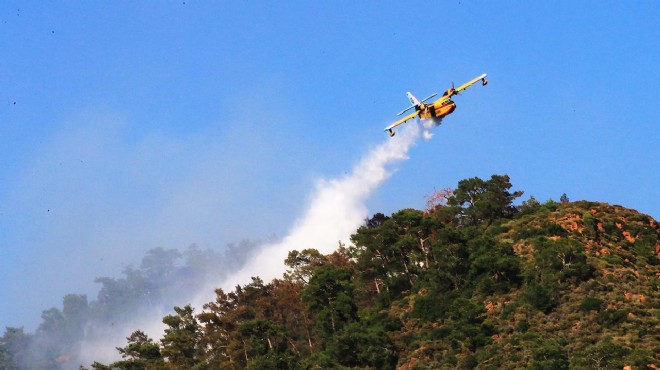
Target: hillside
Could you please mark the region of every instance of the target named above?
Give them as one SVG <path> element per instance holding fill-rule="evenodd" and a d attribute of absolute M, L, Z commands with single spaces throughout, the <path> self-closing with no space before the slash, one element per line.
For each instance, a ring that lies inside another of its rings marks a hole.
<path fill-rule="evenodd" d="M 471 368 L 486 369 L 624 369 L 660 368 L 660 259 L 660 229 L 655 219 L 623 207 L 588 201 L 537 202 L 532 196 L 517 207 L 512 204 L 523 192 L 512 192 L 508 176 L 493 176 L 488 181 L 477 178 L 460 181 L 456 190 L 444 190 L 429 198 L 428 210 L 403 209 L 389 216 L 374 214 L 352 235 L 350 247 L 341 243 L 335 253 L 325 256 L 313 249 L 291 251 L 286 262 L 289 269 L 283 277 L 268 283 L 254 277 L 252 283 L 228 292 L 217 289 L 217 300 L 197 309 L 189 306 L 175 308 L 176 313 L 162 319 L 168 328 L 162 338 L 152 339 L 137 329 L 120 352 L 124 360 L 108 365 L 94 363 L 94 369 L 321 369 L 334 368 L 411 369 Z"/>
<path fill-rule="evenodd" d="M 622 369 L 625 365 L 637 369 L 653 368 L 659 364 L 660 315 L 658 254 L 660 250 L 658 239 L 658 223 L 649 217 L 623 207 L 594 202 L 581 201 L 561 203 L 549 202 L 543 205 L 533 205 L 508 221 L 503 221 L 484 230 L 506 250 L 510 247 L 519 263 L 520 272 L 510 279 L 513 288 L 507 291 L 508 287 L 493 294 L 487 289 L 473 291 L 470 300 L 485 309 L 480 319 L 489 324 L 491 337 L 483 347 L 475 351 L 456 350 L 455 344 L 444 341 L 427 340 L 418 345 L 405 364 L 399 363 L 399 368 L 452 368 L 456 366 L 467 368 L 519 368 L 546 369 L 569 368 Z M 441 323 L 427 323 L 416 326 L 411 332 L 422 332 L 444 327 Z M 419 291 L 407 298 L 413 301 L 424 294 Z M 493 275 L 497 277 L 498 261 L 492 265 Z M 415 310 L 413 304 L 407 307 L 409 312 Z"/>
<path fill-rule="evenodd" d="M 625 366 L 641 369 L 660 365 L 660 308 L 659 224 L 648 216 L 623 207 L 594 202 L 538 202 L 532 197 L 515 208 L 512 203 L 523 192 L 512 192 L 508 176 L 494 176 L 487 180 L 476 178 L 461 181 L 456 189 L 443 191 L 431 197 L 428 211 L 404 209 L 388 217 L 377 213 L 356 231 L 348 248 L 341 244 L 335 253 L 325 256 L 312 249 L 291 252 L 286 262 L 290 268 L 283 278 L 266 283 L 255 277 L 252 283 L 229 292 L 217 291 L 217 298 L 197 315 L 191 306 L 176 309 L 177 314 L 163 318 L 169 328 L 158 344 L 137 331 L 122 352 L 126 360 L 107 366 L 95 363 L 95 369 L 162 368 L 288 368 L 295 369 L 334 368 L 435 369 L 440 368 L 621 369 Z"/>
<path fill-rule="evenodd" d="M 541 363 L 551 365 L 545 368 L 556 368 L 549 359 L 551 354 L 561 355 L 575 368 L 644 368 L 659 364 L 659 344 L 660 271 L 658 263 L 658 223 L 651 218 L 626 208 L 601 203 L 580 201 L 571 203 L 546 205 L 531 213 L 502 224 L 507 230 L 498 235 L 496 239 L 511 245 L 527 271 L 533 278 L 520 288 L 485 301 L 488 317 L 494 318 L 499 329 L 491 344 L 486 345 L 483 365 L 493 364 L 499 367 L 519 368 Z M 529 290 L 535 284 L 543 288 L 536 292 Z"/>

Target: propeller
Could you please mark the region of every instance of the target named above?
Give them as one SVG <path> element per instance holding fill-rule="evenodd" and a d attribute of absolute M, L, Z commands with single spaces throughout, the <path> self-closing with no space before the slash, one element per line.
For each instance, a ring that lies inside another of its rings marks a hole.
<path fill-rule="evenodd" d="M 416 107 L 414 106 L 416 105 L 411 105 L 411 106 L 403 110 L 398 113 L 397 114 L 397 115 L 401 115 L 406 112 Z"/>
<path fill-rule="evenodd" d="M 450 97 L 454 95 L 459 95 L 459 92 L 455 90 L 454 82 L 452 80 L 452 84 Z"/>

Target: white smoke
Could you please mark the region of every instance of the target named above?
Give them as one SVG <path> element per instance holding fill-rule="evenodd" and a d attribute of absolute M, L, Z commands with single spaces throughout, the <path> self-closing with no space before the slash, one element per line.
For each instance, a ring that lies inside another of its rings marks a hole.
<path fill-rule="evenodd" d="M 339 241 L 346 242 L 369 214 L 365 204 L 369 195 L 392 174 L 387 165 L 407 159 L 409 150 L 421 135 L 421 125 L 411 122 L 393 138 L 387 137 L 386 141 L 370 150 L 354 167 L 351 173 L 337 179 L 319 181 L 306 211 L 294 224 L 287 236 L 279 242 L 265 245 L 237 272 L 222 281 L 211 281 L 201 289 L 191 304 L 197 313 L 201 312 L 203 305 L 214 300 L 214 289 L 220 287 L 226 291 L 233 290 L 237 284 L 243 285 L 250 282 L 252 277 L 257 276 L 266 282 L 282 277 L 285 270 L 284 262 L 290 250 L 297 249 L 314 248 L 325 254 L 330 253 L 336 249 Z M 82 344 L 80 359 L 87 360 L 100 360 L 110 362 L 117 358 L 115 347 L 123 347 L 127 336 L 134 330 L 140 329 L 156 340 L 162 336 L 165 328 L 160 319 L 168 312 L 151 312 L 146 319 L 120 328 L 115 328 L 113 333 L 107 332 L 103 341 L 88 341 Z M 430 127 L 424 127 L 427 133 Z"/>
<path fill-rule="evenodd" d="M 289 233 L 281 242 L 265 246 L 239 271 L 224 281 L 221 285 L 224 290 L 232 289 L 238 284 L 249 283 L 252 276 L 258 276 L 266 282 L 281 276 L 285 269 L 284 262 L 290 250 L 297 249 L 314 248 L 325 254 L 330 253 L 336 249 L 339 241 L 346 242 L 369 214 L 364 202 L 370 194 L 389 177 L 388 165 L 408 158 L 408 151 L 421 133 L 418 124 L 409 124 L 395 138 L 388 138 L 385 142 L 374 148 L 356 164 L 351 173 L 338 179 L 320 181 L 307 211 L 297 220 Z"/>

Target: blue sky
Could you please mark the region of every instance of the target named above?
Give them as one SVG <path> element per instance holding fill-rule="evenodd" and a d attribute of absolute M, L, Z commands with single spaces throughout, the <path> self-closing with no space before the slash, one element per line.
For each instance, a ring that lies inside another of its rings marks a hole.
<path fill-rule="evenodd" d="M 180 1 L 52 2 L 7 0 L 0 3 L 0 326 L 36 326 L 41 310 L 58 305 L 66 293 L 95 294 L 94 276 L 117 276 L 123 267 L 138 263 L 145 250 L 155 247 L 184 248 L 195 242 L 203 248 L 221 248 L 228 243 L 283 235 L 306 205 L 317 179 L 339 177 L 371 148 L 389 139 L 382 130 L 407 103 L 405 91 L 424 97 L 488 72 L 490 85 L 473 87 L 455 99 L 458 107 L 434 133 L 432 141 L 419 143 L 392 177 L 368 199 L 369 211 L 389 213 L 405 207 L 423 208 L 424 196 L 436 189 L 455 186 L 461 178 L 507 173 L 516 188 L 543 201 L 566 193 L 571 200 L 585 199 L 620 204 L 660 218 L 660 163 L 658 119 L 660 115 L 660 5 L 655 1 L 558 1 L 549 3 L 452 1 L 391 4 L 379 2 L 220 2 Z"/>

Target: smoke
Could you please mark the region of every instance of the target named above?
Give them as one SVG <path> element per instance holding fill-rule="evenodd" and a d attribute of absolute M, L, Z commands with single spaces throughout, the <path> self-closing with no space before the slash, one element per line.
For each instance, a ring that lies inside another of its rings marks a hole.
<path fill-rule="evenodd" d="M 146 333 L 153 339 L 158 340 L 164 332 L 165 325 L 162 322 L 162 318 L 169 313 L 161 308 L 142 309 L 135 313 L 135 319 L 125 321 L 120 324 L 110 323 L 97 324 L 89 325 L 86 329 L 85 338 L 80 344 L 80 348 L 76 357 L 70 363 L 76 365 L 81 363 L 89 365 L 96 361 L 107 364 L 119 360 L 119 354 L 116 348 L 122 348 L 126 346 L 126 338 L 130 336 L 135 330 L 140 330 Z"/>
<path fill-rule="evenodd" d="M 422 125 L 413 123 L 407 125 L 393 138 L 387 138 L 385 142 L 373 148 L 355 165 L 350 173 L 336 179 L 318 181 L 305 212 L 294 223 L 287 235 L 278 242 L 263 245 L 236 271 L 227 277 L 213 277 L 201 287 L 189 302 L 199 313 L 204 304 L 214 300 L 214 289 L 220 287 L 225 290 L 232 290 L 236 285 L 249 283 L 252 276 L 257 276 L 266 281 L 281 277 L 285 269 L 284 261 L 289 251 L 295 249 L 314 248 L 325 254 L 330 253 L 336 249 L 339 241 L 346 242 L 369 214 L 364 201 L 393 173 L 387 166 L 408 159 L 408 151 L 415 143 L 422 133 Z M 98 340 L 86 340 L 81 346 L 79 359 L 85 362 L 97 361 L 110 362 L 118 357 L 115 347 L 125 346 L 125 339 L 132 331 L 140 329 L 156 340 L 162 336 L 164 329 L 161 318 L 169 312 L 153 309 L 138 316 L 143 317 L 120 327 L 95 328 Z M 430 127 L 423 126 L 424 135 L 429 132 Z"/>
<path fill-rule="evenodd" d="M 409 150 L 420 135 L 420 127 L 415 124 L 409 124 L 395 137 L 384 142 L 367 153 L 354 167 L 351 173 L 337 179 L 319 181 L 306 211 L 294 224 L 287 236 L 277 243 L 266 245 L 237 272 L 223 281 L 220 285 L 225 290 L 233 289 L 236 284 L 248 283 L 253 276 L 259 276 L 264 282 L 280 277 L 285 270 L 284 262 L 289 251 L 295 249 L 314 248 L 323 253 L 330 253 L 337 248 L 339 241 L 346 242 L 368 215 L 365 201 L 371 193 L 391 175 L 387 165 L 407 159 Z M 206 302 L 210 300 L 207 295 L 196 300 Z"/>

